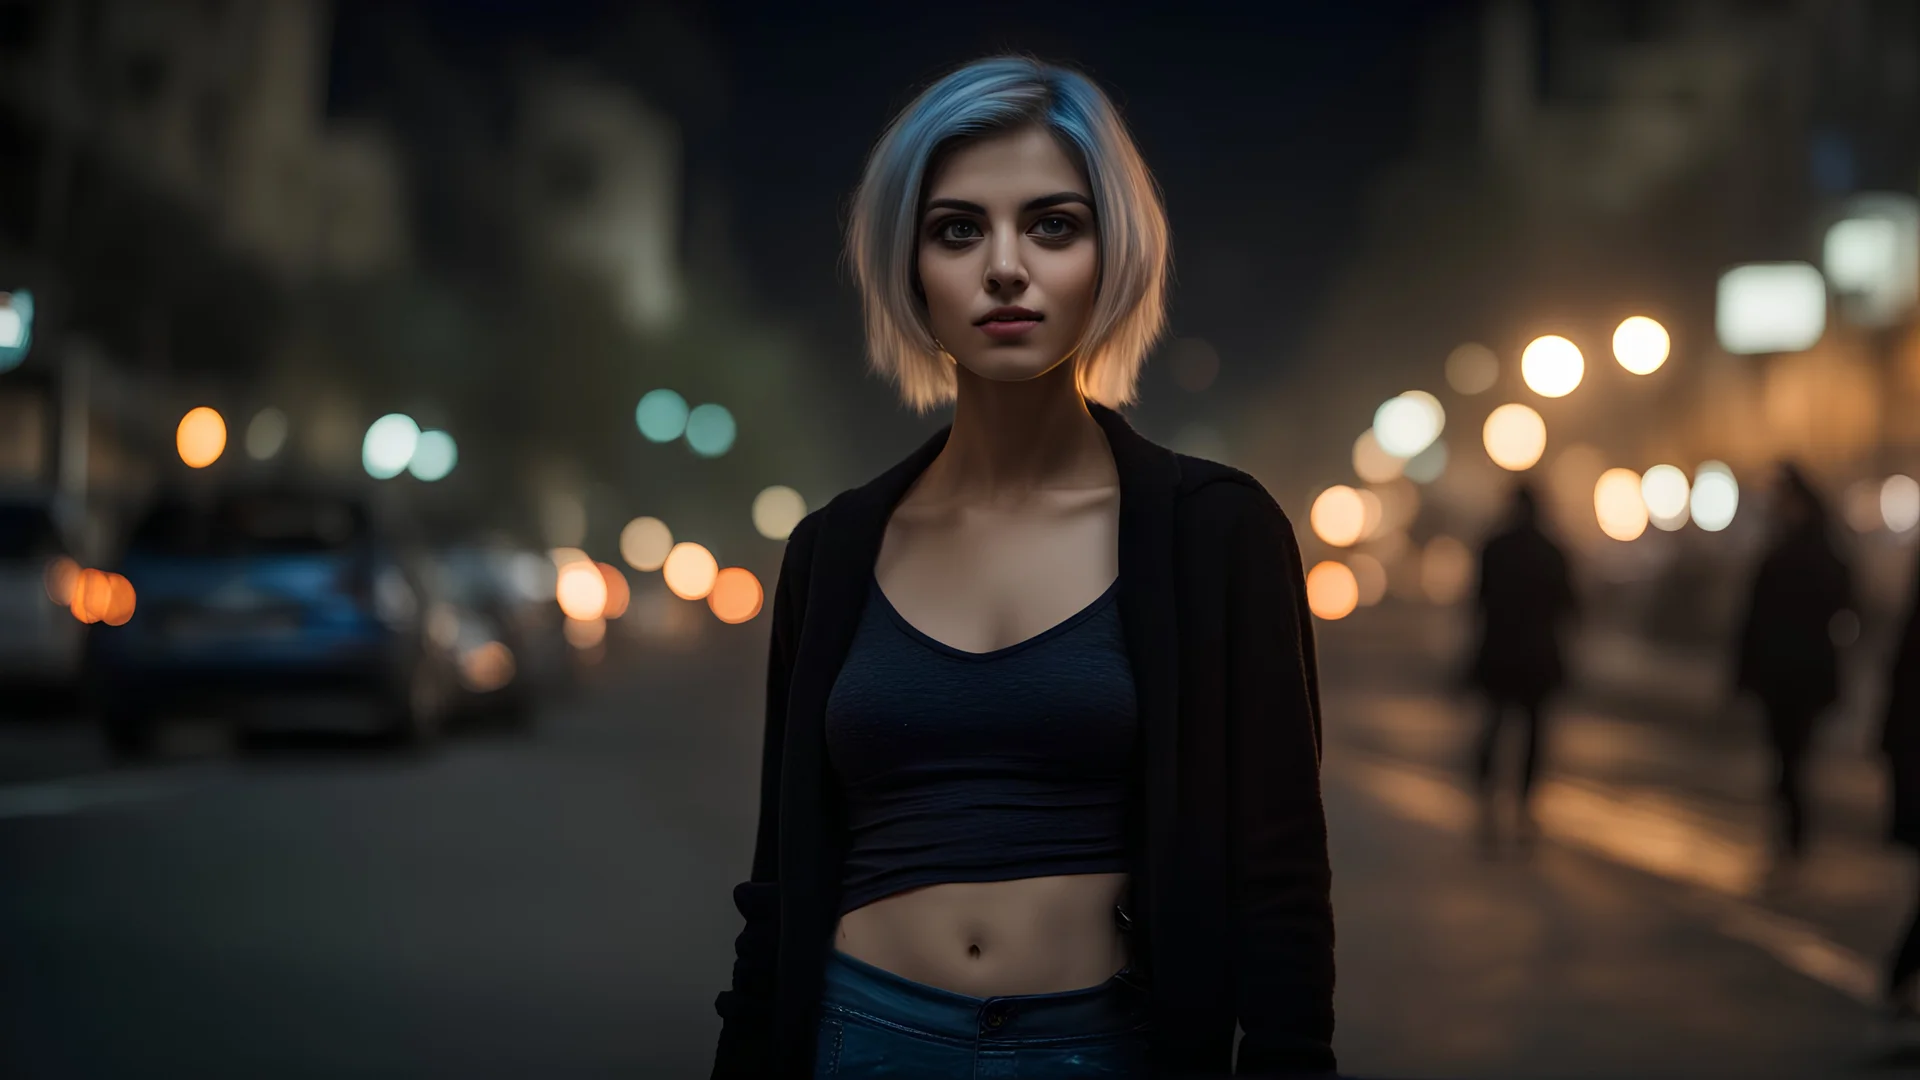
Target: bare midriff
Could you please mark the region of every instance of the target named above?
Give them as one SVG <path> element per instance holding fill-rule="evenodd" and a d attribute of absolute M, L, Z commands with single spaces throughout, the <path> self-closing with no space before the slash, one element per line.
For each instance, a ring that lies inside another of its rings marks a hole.
<path fill-rule="evenodd" d="M 977 998 L 1054 993 L 1100 985 L 1127 965 L 1126 941 L 1115 922 L 1114 909 L 1124 895 L 1128 876 L 1124 872 L 1036 877 L 997 882 L 940 884 L 913 889 L 877 900 L 840 917 L 834 946 L 851 957 L 913 981 Z"/>

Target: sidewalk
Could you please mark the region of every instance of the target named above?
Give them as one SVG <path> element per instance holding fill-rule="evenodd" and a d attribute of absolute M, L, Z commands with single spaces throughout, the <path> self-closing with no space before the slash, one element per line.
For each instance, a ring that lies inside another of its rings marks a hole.
<path fill-rule="evenodd" d="M 1627 639 L 1598 637 L 1580 643 L 1581 681 L 1562 699 L 1551 719 L 1535 806 L 1544 838 L 1676 883 L 1712 902 L 1721 932 L 1759 945 L 1784 964 L 1864 1004 L 1877 1004 L 1881 959 L 1903 929 L 1913 897 L 1913 871 L 1904 855 L 1882 843 L 1885 773 L 1871 750 L 1876 730 L 1863 707 L 1835 715 L 1819 734 L 1810 780 L 1811 854 L 1801 874 L 1782 889 L 1767 889 L 1771 765 L 1758 719 L 1724 705 L 1724 668 L 1705 658 L 1663 654 Z M 1448 690 L 1460 633 L 1441 613 L 1408 609 L 1373 612 L 1368 624 L 1322 628 L 1328 749 L 1376 799 L 1402 812 L 1468 833 L 1476 811 L 1467 773 L 1484 708 L 1476 698 Z M 1510 776 L 1518 761 L 1518 725 L 1503 745 L 1502 764 Z"/>

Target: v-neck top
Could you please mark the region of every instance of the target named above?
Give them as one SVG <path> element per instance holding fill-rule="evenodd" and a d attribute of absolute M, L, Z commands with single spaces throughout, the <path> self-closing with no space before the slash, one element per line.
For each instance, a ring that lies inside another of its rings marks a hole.
<path fill-rule="evenodd" d="M 839 914 L 911 888 L 940 883 L 997 881 L 1048 875 L 1122 872 L 1126 869 L 1123 831 L 1127 783 L 1137 731 L 1135 689 L 1117 605 L 1118 581 L 1082 610 L 1030 638 L 990 652 L 969 652 L 932 638 L 902 616 L 872 580 L 859 627 L 826 706 L 827 754 L 844 787 L 850 829 Z"/>

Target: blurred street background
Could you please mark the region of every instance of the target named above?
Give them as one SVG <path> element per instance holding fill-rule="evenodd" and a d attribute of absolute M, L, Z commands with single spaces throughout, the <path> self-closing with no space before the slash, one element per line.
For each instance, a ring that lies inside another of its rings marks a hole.
<path fill-rule="evenodd" d="M 783 5 L 505 0 L 0 0 L 0 1076 L 705 1076 L 756 818 L 767 613 L 785 537 L 803 514 L 890 465 L 945 421 L 907 413 L 863 367 L 857 300 L 838 254 L 846 202 L 871 141 L 917 89 L 959 62 L 1013 48 L 1080 65 L 1113 91 L 1165 193 L 1177 258 L 1172 324 L 1127 415 L 1151 439 L 1249 471 L 1270 489 L 1300 532 L 1321 648 L 1339 957 L 1338 1056 L 1355 1076 L 1881 1076 L 1920 1074 L 1920 1035 L 1888 1021 L 1882 983 L 1917 896 L 1912 854 L 1885 844 L 1889 786 L 1879 749 L 1889 670 L 1920 560 L 1920 12 L 1915 0 L 1457 0 L 1255 5 Z M 1480 558 L 1525 481 L 1578 596 L 1531 803 L 1539 841 L 1487 843 L 1474 766 L 1486 706 L 1472 685 Z M 1850 588 L 1825 626 L 1840 692 L 1811 728 L 1805 856 L 1781 873 L 1768 723 L 1736 678 L 1749 594 L 1782 519 L 1773 473 L 1793 460 L 1823 500 Z"/>

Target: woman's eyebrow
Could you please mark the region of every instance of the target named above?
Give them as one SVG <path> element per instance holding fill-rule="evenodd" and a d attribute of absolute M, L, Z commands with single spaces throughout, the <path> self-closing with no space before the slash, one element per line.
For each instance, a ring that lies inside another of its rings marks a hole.
<path fill-rule="evenodd" d="M 1091 208 L 1092 203 L 1089 197 L 1081 193 L 1070 191 L 1062 191 L 1028 200 L 1022 207 L 1022 212 L 1044 209 L 1071 203 L 1080 203 Z M 977 203 L 951 198 L 931 199 L 925 210 L 948 209 L 984 216 L 986 212 L 985 208 Z"/>

